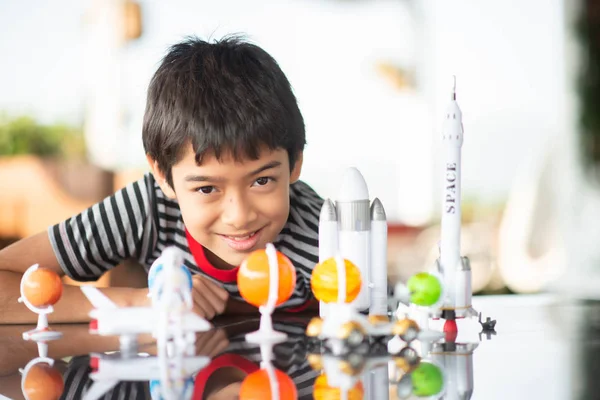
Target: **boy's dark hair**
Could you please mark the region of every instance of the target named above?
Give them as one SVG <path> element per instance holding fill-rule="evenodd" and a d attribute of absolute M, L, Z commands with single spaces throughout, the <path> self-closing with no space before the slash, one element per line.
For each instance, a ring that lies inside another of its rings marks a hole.
<path fill-rule="evenodd" d="M 265 145 L 271 150 L 282 148 L 287 150 L 291 169 L 305 145 L 305 132 L 304 121 L 289 82 L 277 63 L 269 54 L 259 47 L 236 36 L 230 36 L 211 43 L 192 36 L 171 47 L 150 82 L 143 125 L 143 142 L 146 153 L 154 159 L 172 187 L 172 166 L 178 162 L 187 143 L 192 142 L 197 162 L 201 163 L 203 155 L 210 149 L 219 160 L 224 151 L 230 151 L 237 162 L 243 158 L 258 159 L 260 146 Z"/>

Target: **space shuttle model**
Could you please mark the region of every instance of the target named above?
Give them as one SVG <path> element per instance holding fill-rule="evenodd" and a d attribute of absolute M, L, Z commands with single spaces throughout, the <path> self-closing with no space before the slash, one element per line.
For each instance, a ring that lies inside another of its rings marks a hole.
<path fill-rule="evenodd" d="M 362 279 L 362 287 L 359 295 L 351 304 L 359 311 L 368 311 L 370 315 L 387 315 L 387 223 L 384 207 L 376 197 L 371 203 L 366 183 L 360 172 L 355 168 L 348 168 L 343 176 L 338 197 L 335 201 L 327 199 L 322 206 L 319 224 L 319 263 L 337 255 L 350 260 L 359 268 Z M 461 255 L 460 235 L 461 231 L 461 155 L 463 139 L 462 113 L 456 101 L 456 79 L 454 81 L 450 102 L 446 110 L 442 137 L 444 155 L 443 190 L 440 246 L 440 256 L 436 262 L 434 274 L 438 277 L 443 288 L 440 299 L 431 310 L 431 316 L 453 321 L 457 318 L 477 316 L 477 312 L 472 307 L 471 270 L 469 260 Z M 328 305 L 321 301 L 320 314 L 322 318 L 326 317 Z"/>
<path fill-rule="evenodd" d="M 330 199 L 326 199 L 321 210 L 319 225 L 319 262 L 339 256 L 351 261 L 359 268 L 362 279 L 362 284 L 360 292 L 356 299 L 350 304 L 359 311 L 368 311 L 370 315 L 378 315 L 387 316 L 388 307 L 387 296 L 388 283 L 387 278 L 387 222 L 384 208 L 380 200 L 376 198 L 370 202 L 368 188 L 363 176 L 356 168 L 348 168 L 342 178 L 339 194 L 335 202 Z M 320 302 L 320 316 L 324 319 L 327 315 L 327 303 Z"/>
<path fill-rule="evenodd" d="M 453 320 L 457 318 L 477 316 L 477 312 L 471 306 L 472 294 L 470 261 L 465 257 L 461 257 L 460 235 L 461 231 L 461 154 L 463 142 L 463 136 L 462 113 L 456 101 L 456 81 L 454 77 L 454 83 L 451 95 L 451 100 L 446 109 L 443 131 L 444 170 L 443 174 L 444 184 L 442 202 L 441 233 L 440 242 L 440 256 L 436 262 L 437 272 L 443 277 L 444 295 L 438 315 L 447 320 Z"/>

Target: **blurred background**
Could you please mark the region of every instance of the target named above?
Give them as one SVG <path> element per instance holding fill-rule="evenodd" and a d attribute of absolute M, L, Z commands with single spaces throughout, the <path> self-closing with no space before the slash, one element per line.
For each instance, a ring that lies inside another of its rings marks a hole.
<path fill-rule="evenodd" d="M 471 1 L 399 0 L 279 0 L 275 1 L 209 0 L 82 0 L 27 1 L 0 1 L 0 25 L 2 32 L 0 74 L 0 238 L 3 245 L 37 232 L 84 209 L 147 172 L 141 140 L 141 129 L 147 85 L 167 48 L 187 35 L 218 38 L 230 33 L 242 33 L 273 55 L 289 78 L 306 121 L 308 143 L 302 177 L 323 196 L 335 198 L 340 175 L 346 166 L 357 166 L 368 182 L 370 196 L 381 198 L 389 219 L 389 272 L 392 280 L 405 279 L 416 271 L 429 269 L 437 256 L 442 183 L 441 132 L 444 109 L 450 97 L 453 75 L 457 76 L 457 99 L 463 112 L 463 253 L 471 258 L 476 293 L 526 293 L 565 289 L 598 296 L 600 277 L 600 198 L 597 165 L 600 158 L 600 70 L 600 1 L 590 0 Z M 105 284 L 126 284 L 127 277 L 116 272 L 103 280 Z M 590 290 L 580 290 L 582 273 Z"/>

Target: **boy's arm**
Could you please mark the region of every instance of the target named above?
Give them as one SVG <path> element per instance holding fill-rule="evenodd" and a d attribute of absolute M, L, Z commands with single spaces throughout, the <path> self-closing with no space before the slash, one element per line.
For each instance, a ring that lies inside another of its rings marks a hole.
<path fill-rule="evenodd" d="M 37 315 L 26 308 L 24 304 L 17 301 L 20 296 L 20 281 L 24 272 L 33 264 L 38 264 L 42 267 L 48 268 L 63 276 L 63 272 L 52 248 L 47 232 L 43 232 L 17 242 L 0 251 L 0 324 L 15 323 L 36 323 Z M 61 298 L 54 307 L 54 312 L 49 315 L 49 322 L 86 322 L 90 320 L 88 313 L 93 308 L 78 286 L 65 285 Z M 119 306 L 131 306 L 145 304 L 147 291 L 143 289 L 115 288 L 100 289 Z"/>

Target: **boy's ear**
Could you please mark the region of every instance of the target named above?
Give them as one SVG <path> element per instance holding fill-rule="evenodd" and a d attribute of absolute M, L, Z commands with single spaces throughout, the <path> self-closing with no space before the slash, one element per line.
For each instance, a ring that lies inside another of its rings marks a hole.
<path fill-rule="evenodd" d="M 158 165 L 157 161 L 152 158 L 148 153 L 146 157 L 152 173 L 161 189 L 168 198 L 172 199 L 176 199 L 176 195 L 174 190 L 168 183 L 165 175 L 161 170 Z"/>
<path fill-rule="evenodd" d="M 301 172 L 303 161 L 303 152 L 299 152 L 299 153 L 295 162 L 295 164 L 291 172 L 290 180 L 290 184 L 296 182 L 299 178 L 301 174 Z"/>

